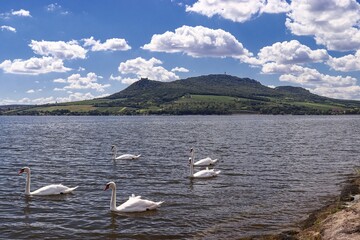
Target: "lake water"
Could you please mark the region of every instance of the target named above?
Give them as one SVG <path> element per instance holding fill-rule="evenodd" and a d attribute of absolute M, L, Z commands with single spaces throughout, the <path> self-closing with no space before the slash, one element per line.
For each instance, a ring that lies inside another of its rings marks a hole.
<path fill-rule="evenodd" d="M 284 116 L 240 115 L 236 116 L 151 116 L 129 117 L 0 117 L 0 192 L 0 237 L 7 239 L 25 238 L 134 239 L 226 239 L 278 232 L 285 229 L 292 229 L 312 211 L 322 206 L 339 194 L 341 187 L 359 164 L 360 126 L 360 116 Z M 166 202 L 156 211 L 133 214 L 115 214 L 110 212 L 109 207 L 111 192 L 102 190 L 109 180 L 117 183 L 117 205 L 121 204 L 133 193 L 149 200 Z M 26 165 L 32 168 L 32 191 L 47 184 L 60 183 L 69 186 L 80 186 L 73 194 L 50 197 L 28 197 L 24 196 L 25 184 L 25 175 L 17 175 L 18 170 Z M 195 150 L 195 157 L 199 159 L 207 156 L 220 159 L 215 168 L 223 171 L 217 178 L 206 180 L 191 180 L 187 177 L 189 172 L 188 165 L 189 150 L 192 146 Z M 111 144 L 117 145 L 119 153 L 142 154 L 141 159 L 112 161 Z"/>

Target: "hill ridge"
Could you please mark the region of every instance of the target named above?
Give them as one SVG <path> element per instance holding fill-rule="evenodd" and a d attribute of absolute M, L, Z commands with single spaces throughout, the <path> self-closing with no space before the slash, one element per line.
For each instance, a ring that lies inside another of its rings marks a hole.
<path fill-rule="evenodd" d="M 269 114 L 360 114 L 360 101 L 331 99 L 314 94 L 304 88 L 289 86 L 281 86 L 274 88 L 268 87 L 253 79 L 221 74 L 210 74 L 196 77 L 191 77 L 170 82 L 161 82 L 143 78 L 124 89 L 107 97 L 97 99 L 67 103 L 51 104 L 22 108 L 0 110 L 0 114 L 15 115 L 132 115 L 165 114 L 181 115 L 186 114 L 237 114 L 246 113 Z"/>

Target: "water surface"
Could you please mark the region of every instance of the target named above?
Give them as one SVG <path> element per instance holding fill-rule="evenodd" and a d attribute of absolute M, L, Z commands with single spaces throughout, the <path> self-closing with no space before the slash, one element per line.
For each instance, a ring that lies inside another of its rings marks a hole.
<path fill-rule="evenodd" d="M 0 117 L 0 210 L 0 233 L 2 238 L 12 239 L 21 238 L 138 239 L 223 239 L 278 232 L 282 230 L 296 228 L 298 222 L 306 217 L 309 212 L 322 206 L 338 194 L 343 183 L 358 165 L 360 124 L 360 116 L 275 116 L 241 115 L 237 116 L 180 116 L 112 117 Z M 166 201 L 158 211 L 135 214 L 114 214 L 109 211 L 110 191 L 102 191 L 108 181 L 117 182 L 118 205 L 125 201 L 132 193 L 154 201 Z M 73 194 L 53 197 L 28 197 L 24 196 L 25 176 L 18 176 L 16 171 L 25 166 L 32 167 L 32 191 L 47 184 L 60 183 L 69 186 L 80 186 Z M 189 148 L 194 147 L 196 159 L 208 156 L 220 159 L 216 168 L 222 171 L 218 177 L 210 180 L 193 180 L 187 179 Z M 120 153 L 142 154 L 141 159 L 133 161 L 112 161 L 110 149 L 112 144 L 116 144 Z"/>

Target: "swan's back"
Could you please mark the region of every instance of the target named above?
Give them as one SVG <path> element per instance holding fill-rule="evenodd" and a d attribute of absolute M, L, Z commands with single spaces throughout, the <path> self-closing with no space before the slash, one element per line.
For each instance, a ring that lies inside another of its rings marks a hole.
<path fill-rule="evenodd" d="M 117 211 L 124 212 L 142 212 L 144 211 L 153 210 L 159 207 L 163 202 L 154 202 L 149 200 L 141 199 L 140 196 L 131 196 L 126 202 L 117 207 Z"/>
<path fill-rule="evenodd" d="M 210 157 L 206 157 L 206 158 L 199 160 L 193 164 L 196 166 L 201 166 L 212 165 L 216 163 L 217 161 L 217 159 L 212 160 Z"/>
<path fill-rule="evenodd" d="M 221 172 L 220 170 L 216 171 L 214 169 L 210 169 L 206 168 L 205 170 L 200 170 L 202 171 L 196 172 L 193 176 L 193 177 L 198 178 L 208 178 L 217 176 Z"/>
<path fill-rule="evenodd" d="M 124 155 L 121 155 L 115 158 L 115 159 L 120 160 L 129 160 L 138 159 L 141 155 L 126 154 L 122 154 Z"/>
<path fill-rule="evenodd" d="M 31 191 L 31 195 L 37 195 L 41 196 L 48 195 L 54 195 L 65 194 L 69 193 L 73 191 L 79 187 L 70 188 L 65 186 L 61 184 L 53 184 L 51 185 L 45 186 L 39 189 L 32 192 Z"/>

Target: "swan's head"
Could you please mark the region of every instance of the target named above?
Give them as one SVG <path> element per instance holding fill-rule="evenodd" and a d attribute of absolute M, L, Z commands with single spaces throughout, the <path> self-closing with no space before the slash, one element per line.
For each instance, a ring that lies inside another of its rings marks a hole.
<path fill-rule="evenodd" d="M 189 158 L 189 164 L 191 164 L 191 162 L 192 158 L 190 156 Z"/>
<path fill-rule="evenodd" d="M 112 144 L 111 149 L 113 152 L 116 148 L 116 146 L 114 145 L 113 146 Z"/>
<path fill-rule="evenodd" d="M 191 148 L 190 151 L 191 154 L 193 152 L 193 148 Z"/>
<path fill-rule="evenodd" d="M 29 173 L 30 172 L 30 168 L 29 167 L 25 167 L 21 169 L 20 169 L 18 173 L 18 175 L 19 175 L 25 172 L 25 173 Z"/>
<path fill-rule="evenodd" d="M 110 188 L 113 190 L 116 189 L 116 184 L 113 182 L 108 182 L 105 187 L 104 190 L 104 191 Z"/>

